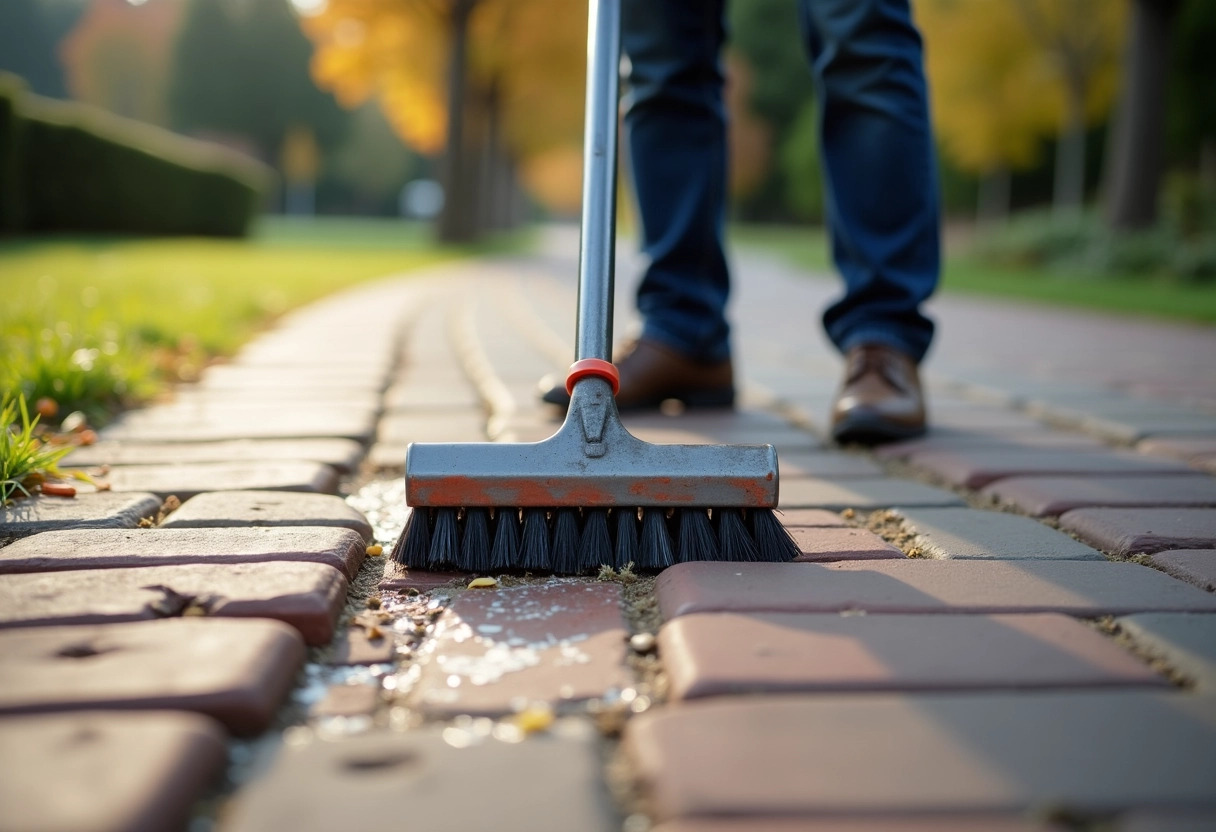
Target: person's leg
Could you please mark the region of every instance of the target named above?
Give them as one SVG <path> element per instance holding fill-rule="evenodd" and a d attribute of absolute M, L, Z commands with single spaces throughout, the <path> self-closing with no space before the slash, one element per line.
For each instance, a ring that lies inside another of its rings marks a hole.
<path fill-rule="evenodd" d="M 626 116 L 627 140 L 641 223 L 642 248 L 649 261 L 637 292 L 637 307 L 644 320 L 643 336 L 698 362 L 720 362 L 730 357 L 729 328 L 725 315 L 729 286 L 723 239 L 727 183 L 726 121 L 720 53 L 724 38 L 724 0 L 624 0 L 621 43 L 631 65 Z"/>
<path fill-rule="evenodd" d="M 929 117 L 921 38 L 913 25 L 908 0 L 801 0 L 800 9 L 820 106 L 822 147 L 833 258 L 845 284 L 845 296 L 825 311 L 823 320 L 828 336 L 842 353 L 863 344 L 885 344 L 919 363 L 929 346 L 934 326 L 919 309 L 936 287 L 939 270 L 939 212 L 936 167 Z"/>

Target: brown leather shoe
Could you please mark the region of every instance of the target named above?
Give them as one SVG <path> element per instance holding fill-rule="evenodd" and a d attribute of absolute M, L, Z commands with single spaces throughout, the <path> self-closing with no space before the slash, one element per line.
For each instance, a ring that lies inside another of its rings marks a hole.
<path fill-rule="evenodd" d="M 696 361 L 652 340 L 640 339 L 625 345 L 615 363 L 620 374 L 620 388 L 616 398 L 618 408 L 622 410 L 656 409 L 667 399 L 676 399 L 689 408 L 732 407 L 734 402 L 733 368 L 730 360 L 708 363 Z M 551 376 L 541 381 L 542 401 L 564 407 L 569 405 L 570 397 L 565 388 L 564 379 L 556 383 Z"/>
<path fill-rule="evenodd" d="M 831 415 L 832 435 L 837 443 L 876 444 L 920 436 L 926 431 L 925 406 L 916 363 L 903 353 L 883 344 L 861 344 L 846 352 L 846 367 L 844 383 L 833 404 Z"/>

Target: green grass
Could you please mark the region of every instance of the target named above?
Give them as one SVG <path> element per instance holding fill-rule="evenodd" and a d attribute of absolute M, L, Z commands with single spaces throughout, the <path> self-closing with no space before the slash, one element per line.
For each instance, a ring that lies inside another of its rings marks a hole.
<path fill-rule="evenodd" d="M 1162 277 L 1118 277 L 1077 271 L 1053 270 L 990 264 L 976 256 L 953 252 L 946 255 L 941 284 L 941 292 L 1006 297 L 1033 302 L 1144 317 L 1154 317 L 1186 322 L 1216 323 L 1216 284 L 1184 281 Z M 831 267 L 825 232 L 817 228 L 738 226 L 731 229 L 730 238 L 735 245 L 773 253 L 802 268 L 819 272 Z"/>
<path fill-rule="evenodd" d="M 48 445 L 35 434 L 39 419 L 37 415 L 31 419 L 25 399 L 18 397 L 0 400 L 0 506 L 4 506 L 20 496 L 29 496 L 44 480 L 61 478 L 67 475 L 58 468 L 58 461 L 71 450 L 71 446 L 56 447 Z"/>
<path fill-rule="evenodd" d="M 96 423 L 119 409 L 154 394 L 168 380 L 193 377 L 209 358 L 230 354 L 281 313 L 353 283 L 417 268 L 474 252 L 519 248 L 527 235 L 502 238 L 475 250 L 436 246 L 425 227 L 396 221 L 326 219 L 264 219 L 250 240 L 229 240 L 184 238 L 36 237 L 0 241 L 0 395 L 23 394 L 31 403 L 44 396 L 57 400 L 63 413 L 81 409 Z"/>

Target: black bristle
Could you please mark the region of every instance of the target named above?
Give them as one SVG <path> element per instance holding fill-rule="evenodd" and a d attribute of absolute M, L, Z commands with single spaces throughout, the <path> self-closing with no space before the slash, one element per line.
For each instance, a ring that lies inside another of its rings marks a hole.
<path fill-rule="evenodd" d="M 546 510 L 542 508 L 526 508 L 523 512 L 523 525 L 518 563 L 514 564 L 518 569 L 534 571 L 549 571 L 552 566 L 550 548 L 550 537 L 546 519 Z"/>
<path fill-rule="evenodd" d="M 648 507 L 643 510 L 642 531 L 639 544 L 638 568 L 646 570 L 656 570 L 665 568 L 674 564 L 674 558 L 671 537 L 667 527 L 666 511 L 660 508 Z"/>
<path fill-rule="evenodd" d="M 430 547 L 430 537 L 429 510 L 425 508 L 412 508 L 405 526 L 395 543 L 390 557 L 394 562 L 410 568 L 425 568 Z"/>
<path fill-rule="evenodd" d="M 788 562 L 801 555 L 801 550 L 789 532 L 780 522 L 771 509 L 752 509 L 750 515 L 759 561 Z"/>
<path fill-rule="evenodd" d="M 746 562 L 759 560 L 759 555 L 756 546 L 743 520 L 740 509 L 715 509 L 718 528 L 719 558 L 724 561 Z"/>
<path fill-rule="evenodd" d="M 601 565 L 612 563 L 612 544 L 608 524 L 608 509 L 590 509 L 585 512 L 584 526 L 580 539 L 578 553 L 579 573 L 594 573 Z"/>
<path fill-rule="evenodd" d="M 490 569 L 494 571 L 509 570 L 517 568 L 519 548 L 519 523 L 517 510 L 513 508 L 499 508 L 496 512 L 494 538 L 490 556 Z"/>
<path fill-rule="evenodd" d="M 690 508 L 680 509 L 677 513 L 679 523 L 676 552 L 677 562 L 718 560 L 718 543 L 711 526 L 707 510 Z"/>
<path fill-rule="evenodd" d="M 555 516 L 551 550 L 554 574 L 573 575 L 579 573 L 578 547 L 579 543 L 578 512 L 576 508 L 564 507 L 558 509 Z"/>
<path fill-rule="evenodd" d="M 432 569 L 455 564 L 459 553 L 460 533 L 456 508 L 436 508 L 430 548 L 427 558 L 427 568 Z"/>
<path fill-rule="evenodd" d="M 613 511 L 616 519 L 615 530 L 616 528 L 612 565 L 618 570 L 624 569 L 628 565 L 637 563 L 639 551 L 637 510 L 633 508 L 618 508 Z"/>
<path fill-rule="evenodd" d="M 474 507 L 466 511 L 460 554 L 460 565 L 462 569 L 474 572 L 487 572 L 490 568 L 491 562 L 490 549 L 489 518 L 487 509 Z"/>

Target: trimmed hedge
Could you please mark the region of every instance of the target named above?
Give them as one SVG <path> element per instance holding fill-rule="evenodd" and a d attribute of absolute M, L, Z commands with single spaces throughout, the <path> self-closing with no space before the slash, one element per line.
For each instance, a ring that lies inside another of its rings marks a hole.
<path fill-rule="evenodd" d="M 0 77 L 0 232 L 41 232 L 54 231 L 233 236 L 244 236 L 259 208 L 272 175 L 267 167 L 227 149 L 189 139 L 147 124 L 124 119 L 84 105 L 32 96 L 14 76 Z"/>

